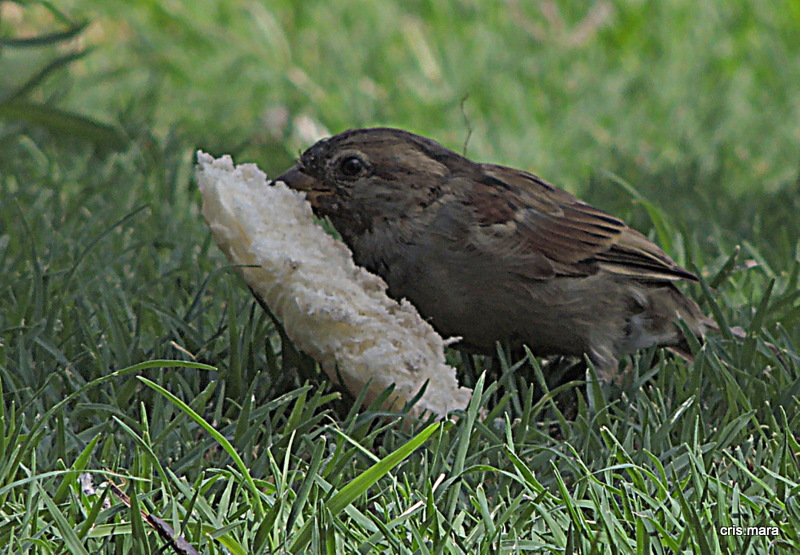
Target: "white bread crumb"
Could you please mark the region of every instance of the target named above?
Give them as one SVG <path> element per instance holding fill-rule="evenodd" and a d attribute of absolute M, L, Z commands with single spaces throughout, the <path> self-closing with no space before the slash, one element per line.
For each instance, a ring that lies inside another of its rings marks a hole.
<path fill-rule="evenodd" d="M 356 265 L 348 248 L 314 223 L 311 209 L 303 193 L 292 190 L 281 182 L 273 183 L 253 164 L 234 165 L 230 155 L 216 159 L 198 150 L 196 174 L 203 199 L 202 211 L 217 244 L 232 263 L 258 266 L 238 268 L 248 285 L 261 297 L 280 320 L 293 344 L 315 359 L 332 380 L 338 381 L 340 375 L 348 390 L 357 395 L 368 386 L 364 404 L 369 404 L 391 384 L 395 384 L 393 395 L 382 407 L 397 410 L 413 398 L 428 380 L 427 389 L 412 410 L 417 416 L 427 410 L 443 417 L 452 410 L 466 409 L 472 390 L 458 386 L 454 369 L 445 363 L 443 340 L 408 301 L 396 302 L 385 295 L 386 285 L 381 278 Z"/>

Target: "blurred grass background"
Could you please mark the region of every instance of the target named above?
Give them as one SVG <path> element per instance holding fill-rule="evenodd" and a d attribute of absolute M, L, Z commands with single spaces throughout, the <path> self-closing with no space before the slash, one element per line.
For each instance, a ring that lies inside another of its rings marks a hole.
<path fill-rule="evenodd" d="M 791 0 L 721 1 L 379 1 L 65 2 L 0 2 L 0 381 L 2 393 L 0 472 L 0 541 L 14 552 L 150 552 L 164 545 L 137 516 L 112 496 L 113 506 L 77 487 L 78 471 L 110 469 L 126 477 L 130 499 L 163 516 L 205 552 L 270 552 L 293 547 L 346 551 L 477 552 L 761 552 L 797 549 L 800 518 L 798 375 L 800 239 L 800 3 Z M 196 148 L 257 163 L 274 176 L 316 139 L 349 127 L 395 125 L 430 137 L 473 158 L 528 169 L 649 232 L 681 263 L 697 266 L 713 291 L 691 290 L 723 327 L 689 366 L 653 350 L 633 359 L 634 386 L 565 421 L 554 406 L 532 402 L 540 383 L 531 367 L 510 368 L 475 401 L 490 412 L 485 424 L 474 409 L 392 470 L 387 454 L 412 442 L 402 427 L 385 423 L 374 410 L 358 410 L 312 369 L 294 373 L 295 358 L 209 238 L 190 171 Z M 231 467 L 230 453 L 175 404 L 137 378 L 143 375 L 177 395 L 220 431 L 247 466 Z M 779 536 L 723 537 L 721 525 L 779 526 Z M 206 361 L 218 370 L 133 367 L 157 359 Z M 729 339 L 728 325 L 748 330 L 744 343 Z M 357 482 L 374 463 L 380 482 Z M 261 497 L 248 488 L 247 471 L 255 478 Z"/>

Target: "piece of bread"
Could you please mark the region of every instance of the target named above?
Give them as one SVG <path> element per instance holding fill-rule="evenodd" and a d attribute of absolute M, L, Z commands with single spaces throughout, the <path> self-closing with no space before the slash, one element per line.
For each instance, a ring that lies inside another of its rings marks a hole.
<path fill-rule="evenodd" d="M 367 386 L 365 403 L 369 404 L 391 384 L 396 385 L 393 394 L 382 409 L 397 410 L 416 396 L 427 381 L 426 390 L 411 412 L 420 416 L 426 410 L 442 416 L 453 410 L 466 408 L 472 390 L 458 386 L 454 369 L 444 363 L 444 341 L 407 301 L 396 302 L 385 295 L 386 285 L 381 278 L 355 265 L 350 250 L 314 223 L 311 208 L 302 193 L 290 189 L 281 182 L 273 183 L 253 164 L 234 165 L 229 155 L 216 159 L 198 150 L 196 174 L 203 199 L 202 211 L 217 244 L 233 264 L 256 266 L 238 268 L 246 282 L 280 320 L 294 344 L 315 359 L 333 381 L 342 379 L 346 388 L 356 396 Z"/>

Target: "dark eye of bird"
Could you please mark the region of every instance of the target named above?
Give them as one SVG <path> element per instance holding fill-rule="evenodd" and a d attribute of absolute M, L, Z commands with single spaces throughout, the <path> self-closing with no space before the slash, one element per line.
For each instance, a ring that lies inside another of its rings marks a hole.
<path fill-rule="evenodd" d="M 365 165 L 362 159 L 356 156 L 347 156 L 340 161 L 339 166 L 339 171 L 345 176 L 350 177 L 354 177 L 360 174 L 364 168 Z"/>

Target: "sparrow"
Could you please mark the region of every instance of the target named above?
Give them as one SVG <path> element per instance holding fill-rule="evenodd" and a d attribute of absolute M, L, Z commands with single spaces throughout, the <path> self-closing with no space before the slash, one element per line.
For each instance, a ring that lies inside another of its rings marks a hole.
<path fill-rule="evenodd" d="M 390 297 L 408 299 L 443 337 L 461 337 L 463 346 L 476 352 L 494 354 L 497 340 L 517 349 L 528 346 L 534 355 L 588 356 L 601 378 L 616 376 L 620 357 L 653 345 L 679 347 L 686 342 L 677 322 L 682 319 L 695 335 L 702 336 L 709 322 L 695 302 L 680 292 L 675 283 L 697 281 L 697 276 L 678 265 L 654 243 L 619 219 L 598 209 L 533 174 L 500 165 L 475 162 L 429 139 L 397 128 L 352 129 L 316 143 L 301 155 L 297 164 L 275 179 L 305 194 L 316 215 L 328 218 L 352 252 L 356 263 L 385 279 Z"/>

